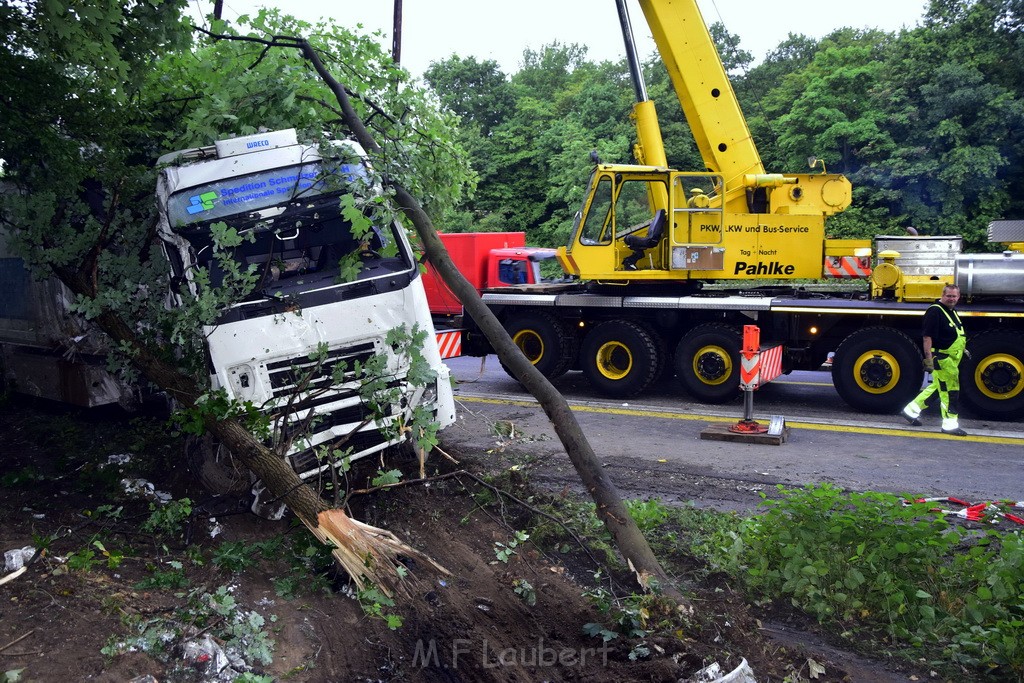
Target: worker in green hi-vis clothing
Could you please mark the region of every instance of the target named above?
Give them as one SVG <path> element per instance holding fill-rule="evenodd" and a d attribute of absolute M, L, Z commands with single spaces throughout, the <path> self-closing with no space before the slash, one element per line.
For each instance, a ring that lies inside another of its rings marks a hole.
<path fill-rule="evenodd" d="M 913 426 L 921 426 L 920 416 L 929 398 L 935 393 L 939 393 L 942 421 L 941 431 L 946 434 L 966 437 L 966 432 L 960 428 L 958 419 L 959 379 L 959 364 L 966 352 L 966 336 L 962 322 L 955 308 L 960 296 L 959 286 L 946 284 L 939 300 L 927 309 L 923 321 L 923 335 L 924 369 L 932 373 L 931 383 L 920 392 L 902 411 L 903 417 Z"/>

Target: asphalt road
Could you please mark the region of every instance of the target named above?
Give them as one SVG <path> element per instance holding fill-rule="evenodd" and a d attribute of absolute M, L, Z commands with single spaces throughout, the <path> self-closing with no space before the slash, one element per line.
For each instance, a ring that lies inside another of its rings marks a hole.
<path fill-rule="evenodd" d="M 909 427 L 899 415 L 871 415 L 852 412 L 835 392 L 827 370 L 787 374 L 754 393 L 753 418 L 767 424 L 772 416 L 784 417 L 788 438 L 780 445 L 709 440 L 701 436 L 712 425 L 733 425 L 744 416 L 742 399 L 721 406 L 696 403 L 681 390 L 670 386 L 627 402 L 604 399 L 590 390 L 579 372 L 569 372 L 554 383 L 570 403 L 597 454 L 625 494 L 656 497 L 728 508 L 749 508 L 756 504 L 762 492 L 771 494 L 777 485 L 793 486 L 826 481 L 847 489 L 884 491 L 923 497 L 951 496 L 973 502 L 1005 500 L 1024 501 L 1024 423 L 992 422 L 961 415 L 961 424 L 970 436 L 955 437 L 939 433 L 939 415 L 926 412 L 923 427 Z M 502 371 L 495 356 L 486 359 L 458 358 L 447 361 L 455 379 L 459 421 L 443 432 L 444 444 L 453 449 L 481 449 L 513 463 L 524 459 L 530 462 L 536 477 L 555 486 L 576 486 L 578 481 L 548 420 L 532 397 Z"/>

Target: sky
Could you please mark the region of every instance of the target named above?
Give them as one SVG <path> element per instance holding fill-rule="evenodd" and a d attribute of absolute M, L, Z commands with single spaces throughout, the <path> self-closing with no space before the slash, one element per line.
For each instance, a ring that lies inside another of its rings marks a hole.
<path fill-rule="evenodd" d="M 537 49 L 554 42 L 586 44 L 588 61 L 619 60 L 625 53 L 614 0 L 516 0 L 510 3 L 481 0 L 403 0 L 402 43 L 401 63 L 416 77 L 433 62 L 453 55 L 496 60 L 507 75 L 518 71 L 524 49 Z M 859 0 L 838 3 L 828 0 L 787 0 L 778 3 L 761 0 L 697 0 L 707 24 L 720 20 L 730 33 L 740 35 L 742 48 L 754 54 L 756 64 L 791 32 L 820 38 L 839 27 L 876 28 L 892 31 L 915 26 L 923 16 L 928 0 Z M 367 33 L 380 29 L 387 35 L 383 42 L 390 51 L 395 0 L 224 0 L 224 18 L 231 19 L 262 6 L 274 6 L 310 22 L 326 17 L 345 27 L 362 24 Z M 654 45 L 636 0 L 627 3 L 640 57 L 644 60 L 654 52 Z M 191 0 L 192 9 L 204 14 L 212 11 L 213 0 Z"/>

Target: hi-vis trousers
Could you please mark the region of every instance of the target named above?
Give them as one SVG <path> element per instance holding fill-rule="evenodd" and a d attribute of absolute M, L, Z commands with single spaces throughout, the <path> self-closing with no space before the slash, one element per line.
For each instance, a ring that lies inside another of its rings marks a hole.
<path fill-rule="evenodd" d="M 918 417 L 933 394 L 938 393 L 942 420 L 942 430 L 958 429 L 959 369 L 959 364 L 962 358 L 965 345 L 958 340 L 950 348 L 942 352 L 936 352 L 934 356 L 935 365 L 931 381 L 906 408 L 906 412 L 913 417 Z"/>

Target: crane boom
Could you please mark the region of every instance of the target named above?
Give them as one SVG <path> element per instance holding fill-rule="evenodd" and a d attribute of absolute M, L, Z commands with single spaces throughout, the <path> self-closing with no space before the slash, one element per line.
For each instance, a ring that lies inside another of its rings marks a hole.
<path fill-rule="evenodd" d="M 727 74 L 695 0 L 640 0 L 640 5 L 673 85 L 707 170 L 724 175 L 728 187 L 741 182 L 744 175 L 763 175 L 765 170 Z"/>

